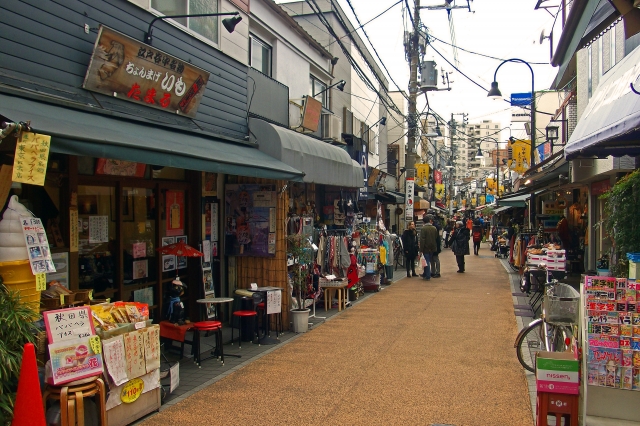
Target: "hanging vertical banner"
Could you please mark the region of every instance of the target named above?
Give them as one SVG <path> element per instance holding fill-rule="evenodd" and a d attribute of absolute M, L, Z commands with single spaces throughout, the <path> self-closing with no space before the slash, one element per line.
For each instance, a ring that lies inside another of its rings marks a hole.
<path fill-rule="evenodd" d="M 435 183 L 435 199 L 439 201 L 443 199 L 444 197 L 445 189 L 445 185 L 441 183 Z"/>
<path fill-rule="evenodd" d="M 413 220 L 414 206 L 414 188 L 415 184 L 414 182 L 414 178 L 406 178 L 405 207 L 405 219 L 409 220 Z"/>
<path fill-rule="evenodd" d="M 437 184 L 442 184 L 442 172 L 439 170 L 434 170 L 434 182 Z"/>
<path fill-rule="evenodd" d="M 480 199 L 479 204 L 481 205 L 485 205 L 486 203 L 486 196 L 484 195 L 482 195 L 478 198 Z"/>
<path fill-rule="evenodd" d="M 509 142 L 509 147 L 511 151 L 511 158 L 509 161 L 509 167 L 510 169 L 522 174 L 529 169 L 531 142 L 530 140 L 517 140 L 513 143 Z"/>
<path fill-rule="evenodd" d="M 77 207 L 69 209 L 69 236 L 70 252 L 77 252 L 79 243 L 79 230 L 81 226 L 79 228 L 79 222 L 78 211 Z"/>
<path fill-rule="evenodd" d="M 416 170 L 416 174 L 415 183 L 420 186 L 425 186 L 428 184 L 429 178 L 429 165 L 427 164 L 416 164 L 415 166 Z"/>
<path fill-rule="evenodd" d="M 184 191 L 171 191 L 167 190 L 165 198 L 166 212 L 166 236 L 176 236 L 184 234 Z"/>
<path fill-rule="evenodd" d="M 38 134 L 29 132 L 22 132 L 16 144 L 12 181 L 42 186 L 44 185 L 46 171 L 50 145 L 51 136 Z"/>

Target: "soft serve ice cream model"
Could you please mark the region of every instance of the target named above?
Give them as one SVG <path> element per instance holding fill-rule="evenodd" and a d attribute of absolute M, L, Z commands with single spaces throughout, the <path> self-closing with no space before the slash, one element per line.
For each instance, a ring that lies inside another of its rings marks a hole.
<path fill-rule="evenodd" d="M 20 216 L 24 216 L 33 217 L 33 214 L 27 210 L 25 206 L 20 203 L 17 195 L 13 195 L 10 200 L 0 223 L 0 262 L 7 262 L 23 260 L 28 260 L 29 258 L 27 247 L 20 220 Z"/>

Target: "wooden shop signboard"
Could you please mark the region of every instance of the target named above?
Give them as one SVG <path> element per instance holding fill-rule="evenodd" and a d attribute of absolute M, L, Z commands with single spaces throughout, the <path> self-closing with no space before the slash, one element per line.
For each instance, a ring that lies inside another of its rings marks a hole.
<path fill-rule="evenodd" d="M 134 103 L 191 117 L 195 116 L 209 77 L 209 73 L 186 62 L 109 28 L 101 25 L 83 85 L 85 89 L 120 98 Z"/>

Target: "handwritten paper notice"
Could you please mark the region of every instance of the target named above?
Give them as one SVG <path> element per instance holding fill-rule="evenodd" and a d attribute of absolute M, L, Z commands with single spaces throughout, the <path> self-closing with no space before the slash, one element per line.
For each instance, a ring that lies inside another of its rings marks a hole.
<path fill-rule="evenodd" d="M 95 243 L 109 242 L 109 231 L 108 224 L 109 226 L 108 216 L 89 216 L 89 243 Z"/>
<path fill-rule="evenodd" d="M 95 331 L 89 307 L 76 307 L 67 309 L 49 311 L 45 311 L 43 315 L 48 338 L 49 342 L 54 343 L 67 340 L 71 340 L 80 338 L 84 338 L 95 335 Z"/>
<path fill-rule="evenodd" d="M 142 333 L 138 331 L 134 331 L 124 335 L 124 339 L 127 377 L 131 379 L 142 376 L 146 373 L 144 353 L 144 339 Z"/>
<path fill-rule="evenodd" d="M 206 262 L 210 262 L 211 260 L 211 241 L 209 240 L 204 240 L 202 246 L 204 257 L 203 261 Z"/>
<path fill-rule="evenodd" d="M 122 335 L 103 341 L 104 360 L 108 372 L 114 383 L 118 386 L 128 381 L 126 366 L 124 340 Z"/>
<path fill-rule="evenodd" d="M 281 313 L 281 291 L 267 291 L 267 314 Z"/>
<path fill-rule="evenodd" d="M 43 186 L 44 184 L 49 152 L 51 136 L 38 134 L 29 132 L 22 132 L 19 139 L 16 144 L 12 181 L 25 183 Z"/>
<path fill-rule="evenodd" d="M 159 325 L 154 325 L 149 327 L 143 331 L 144 339 L 145 356 L 146 366 L 146 372 L 148 373 L 160 367 L 160 330 Z"/>

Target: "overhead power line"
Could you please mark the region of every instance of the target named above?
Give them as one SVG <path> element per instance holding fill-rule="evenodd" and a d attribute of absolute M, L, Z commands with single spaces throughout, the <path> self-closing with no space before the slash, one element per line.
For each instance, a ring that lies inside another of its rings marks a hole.
<path fill-rule="evenodd" d="M 359 26 L 353 30 L 346 34 L 339 39 L 341 39 L 348 36 L 350 34 L 362 28 L 376 19 L 383 15 L 397 5 L 401 3 L 402 3 L 403 0 L 398 0 L 398 1 L 376 16 L 363 24 L 360 24 L 358 21 L 359 25 Z M 337 41 L 335 40 L 329 43 L 324 47 L 328 47 L 335 42 Z M 351 8 L 353 12 L 353 7 L 351 7 Z M 351 6 L 350 2 L 349 5 Z M 355 11 L 354 14 L 355 16 Z"/>

